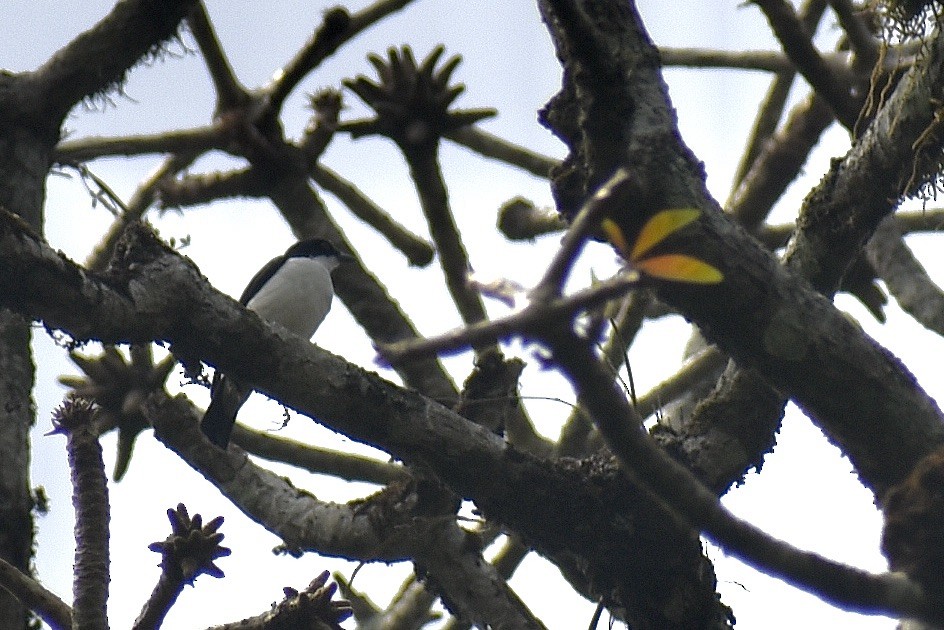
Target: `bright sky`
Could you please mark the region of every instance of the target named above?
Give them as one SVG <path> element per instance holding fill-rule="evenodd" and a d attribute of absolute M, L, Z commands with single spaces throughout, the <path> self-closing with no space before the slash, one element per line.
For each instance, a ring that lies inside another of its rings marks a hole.
<path fill-rule="evenodd" d="M 145 433 L 140 440 L 126 479 L 111 486 L 113 556 L 110 613 L 113 627 L 128 627 L 157 579 L 159 558 L 146 545 L 167 536 L 166 509 L 182 501 L 206 518 L 224 514 L 226 542 L 235 552 L 219 563 L 228 576 L 224 581 L 203 577 L 184 593 L 165 627 L 198 628 L 257 614 L 281 597 L 281 586 L 302 587 L 324 568 L 350 574 L 354 565 L 309 554 L 299 560 L 271 555 L 277 539 L 249 521 L 201 478 Z M 536 122 L 536 112 L 559 86 L 559 68 L 533 2 L 422 0 L 347 45 L 292 96 L 283 119 L 288 135 L 298 137 L 307 122 L 303 94 L 371 70 L 364 55 L 408 42 L 420 58 L 439 42 L 465 59 L 454 76 L 468 87 L 458 107 L 497 106 L 500 116 L 482 125 L 487 130 L 561 158 L 564 148 Z M 877 572 L 885 567 L 878 550 L 880 519 L 843 458 L 798 411 L 792 409 L 765 468 L 724 500 L 739 515 L 794 544 Z M 508 245 L 494 230 L 496 208 L 519 193 L 544 206 L 552 203 L 546 182 L 447 146 L 442 155 L 453 206 L 477 272 L 487 278 L 504 276 L 530 287 L 556 246 L 556 238 L 544 238 L 535 245 Z M 154 132 L 208 123 L 214 99 L 201 59 L 176 45 L 164 61 L 133 70 L 123 94 L 78 110 L 67 121 L 72 137 Z M 666 75 L 685 140 L 706 164 L 711 191 L 723 202 L 766 78 L 758 73 L 669 70 Z M 273 208 L 263 202 L 236 201 L 153 218 L 166 238 L 191 238 L 187 253 L 219 289 L 238 295 L 253 272 L 292 240 Z M 50 494 L 52 513 L 39 521 L 37 568 L 42 582 L 68 600 L 71 591 L 72 517 L 63 438 L 46 436 L 50 413 L 65 393 L 54 378 L 74 369 L 40 328 L 36 330 L 38 377 L 33 481 Z M 245 86 L 260 86 L 309 36 L 327 5 L 290 0 L 272 3 L 209 1 L 208 9 L 235 70 Z M 893 628 L 892 620 L 860 617 L 836 609 L 709 549 L 717 570 L 723 600 L 734 608 L 739 628 Z M 644 0 L 639 7 L 654 40 L 660 45 L 772 49 L 764 20 L 756 8 L 726 1 Z M 0 66 L 16 71 L 31 69 L 109 10 L 110 2 L 87 0 L 60 3 L 13 0 L 0 5 L 0 18 L 12 26 L 0 40 Z M 412 270 L 378 238 L 328 196 L 330 206 L 369 266 L 373 266 L 423 332 L 431 334 L 457 326 L 456 312 L 446 299 L 424 289 L 441 286 L 439 269 Z M 326 164 L 350 179 L 407 226 L 423 234 L 425 229 L 403 161 L 389 143 L 373 139 L 351 143 L 339 138 L 325 155 Z M 50 243 L 81 262 L 112 220 L 106 210 L 93 204 L 77 178 L 50 177 L 45 231 Z M 587 627 L 594 606 L 574 595 L 544 560 L 532 555 L 511 582 L 531 608 L 551 628 Z M 879 327 L 855 301 L 841 297 L 840 302 L 868 331 L 902 357 L 935 396 L 939 381 L 928 357 L 941 357 L 943 343 L 890 307 L 888 324 Z M 679 317 L 653 324 L 630 354 L 638 389 L 643 391 L 675 371 L 688 330 Z M 372 348 L 342 308 L 336 305 L 314 341 L 356 363 L 375 370 Z M 790 220 L 800 199 L 820 177 L 830 158 L 845 153 L 846 137 L 834 129 L 807 166 L 807 175 L 778 207 L 776 221 Z M 116 159 L 91 163 L 92 170 L 126 199 L 157 161 Z M 382 604 L 391 596 L 410 567 L 366 566 L 359 572 L 356 585 Z M 346 500 L 373 490 L 275 467 L 323 499 Z M 560 378 L 538 370 L 534 361 L 523 377 L 523 394 L 554 397 L 569 391 Z M 262 428 L 277 428 L 282 416 L 278 405 L 255 399 L 240 413 L 241 420 Z M 559 403 L 527 403 L 540 430 L 554 437 L 569 409 Z M 285 435 L 347 448 L 354 445 L 298 416 Z M 612 271 L 612 255 L 597 247 L 575 273 L 575 283 L 589 283 L 591 267 L 598 275 Z M 470 368 L 468 355 L 447 363 L 460 383 Z M 191 384 L 182 390 L 199 404 L 207 404 L 207 391 Z M 223 168 L 233 160 L 217 157 L 200 162 L 195 169 Z M 352 95 L 344 116 L 351 119 L 364 111 Z M 107 466 L 114 462 L 114 435 L 104 439 Z M 488 305 L 494 315 L 505 311 L 500 305 Z M 530 349 L 514 348 L 529 360 Z"/>

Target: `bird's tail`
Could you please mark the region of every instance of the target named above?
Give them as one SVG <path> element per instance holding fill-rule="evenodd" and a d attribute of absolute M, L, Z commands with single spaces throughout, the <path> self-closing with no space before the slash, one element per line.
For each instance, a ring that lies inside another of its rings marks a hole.
<path fill-rule="evenodd" d="M 226 449 L 230 440 L 237 413 L 252 391 L 241 387 L 230 379 L 222 376 L 214 379 L 211 402 L 206 411 L 201 422 L 201 429 L 210 441 L 222 449 Z"/>

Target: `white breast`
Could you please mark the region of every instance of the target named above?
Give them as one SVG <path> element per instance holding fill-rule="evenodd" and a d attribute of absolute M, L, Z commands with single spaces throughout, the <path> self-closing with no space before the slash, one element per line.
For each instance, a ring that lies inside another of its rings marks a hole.
<path fill-rule="evenodd" d="M 312 336 L 329 311 L 333 294 L 333 287 L 330 275 L 330 269 L 318 259 L 306 258 L 292 258 L 286 261 L 274 277 L 262 287 L 258 293 L 248 302 L 247 307 L 254 311 L 267 321 L 278 323 L 294 333 L 307 339 Z"/>

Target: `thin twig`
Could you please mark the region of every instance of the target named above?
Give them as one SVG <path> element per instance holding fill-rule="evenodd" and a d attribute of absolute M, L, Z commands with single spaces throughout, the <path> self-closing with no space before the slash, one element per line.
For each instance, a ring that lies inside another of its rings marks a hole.
<path fill-rule="evenodd" d="M 187 18 L 188 23 L 205 61 L 217 94 L 217 103 L 216 108 L 218 113 L 244 104 L 249 98 L 249 94 L 236 77 L 216 34 L 207 14 L 203 1 L 198 2 Z"/>
<path fill-rule="evenodd" d="M 183 130 L 163 132 L 155 134 L 125 136 L 110 138 L 90 137 L 60 142 L 56 147 L 53 158 L 56 163 L 79 163 L 103 157 L 120 155 L 133 156 L 148 154 L 205 152 L 215 149 L 224 149 L 228 142 L 228 134 L 218 125 Z"/>
<path fill-rule="evenodd" d="M 663 66 L 673 66 L 703 68 L 716 68 L 754 70 L 780 74 L 791 72 L 795 68 L 791 60 L 780 51 L 734 51 L 717 49 L 660 47 L 659 52 Z M 838 63 L 842 62 L 837 58 Z"/>
<path fill-rule="evenodd" d="M 320 448 L 315 446 L 253 430 L 238 423 L 234 426 L 233 441 L 248 452 L 261 458 L 284 463 L 315 473 L 330 475 L 349 481 L 358 481 L 383 485 L 398 479 L 405 479 L 409 477 L 408 471 L 401 466 L 371 458 Z"/>
<path fill-rule="evenodd" d="M 295 89 L 302 79 L 340 46 L 385 17 L 403 8 L 413 0 L 380 0 L 358 12 L 350 15 L 339 9 L 329 10 L 325 17 L 325 22 L 315 35 L 286 66 L 278 70 L 265 90 L 269 95 L 266 115 L 277 115 L 285 99 Z M 345 13 L 343 28 L 340 13 Z"/>
<path fill-rule="evenodd" d="M 540 154 L 485 131 L 476 126 L 465 126 L 445 134 L 445 137 L 486 157 L 492 158 L 523 169 L 539 177 L 546 178 L 550 177 L 551 170 L 560 164 L 560 160 Z"/>
<path fill-rule="evenodd" d="M 194 161 L 196 153 L 173 155 L 167 158 L 153 173 L 140 183 L 136 191 L 126 205 L 125 211 L 115 219 L 102 239 L 95 247 L 86 262 L 87 268 L 94 270 L 103 270 L 111 257 L 116 243 L 123 233 L 128 224 L 140 220 L 156 198 L 158 190 L 162 183 L 190 165 Z"/>
<path fill-rule="evenodd" d="M 578 311 L 596 306 L 624 295 L 629 291 L 639 287 L 640 280 L 637 274 L 628 273 L 600 283 L 591 288 L 580 291 L 568 296 L 546 301 L 536 301 L 517 313 L 504 318 L 478 323 L 448 332 L 439 336 L 380 345 L 378 351 L 385 360 L 392 363 L 435 354 L 447 354 L 460 351 L 469 346 L 484 343 L 492 343 L 515 336 L 550 322 L 572 318 Z"/>
<path fill-rule="evenodd" d="M 343 202 L 353 214 L 376 230 L 407 257 L 410 264 L 414 266 L 426 266 L 431 262 L 434 254 L 434 248 L 428 241 L 413 233 L 376 204 L 352 183 L 324 165 L 315 163 L 308 171 L 313 181 Z"/>
<path fill-rule="evenodd" d="M 598 190 L 587 202 L 573 220 L 569 229 L 562 240 L 560 248 L 537 286 L 530 292 L 529 297 L 535 302 L 544 302 L 560 295 L 568 275 L 590 232 L 595 229 L 613 202 L 613 191 L 630 179 L 625 169 L 618 169 Z"/>
<path fill-rule="evenodd" d="M 351 17 L 344 9 L 336 7 L 325 12 L 322 24 L 309 41 L 285 67 L 278 70 L 267 89 L 269 95 L 266 114 L 273 117 L 277 115 L 287 97 L 309 72 L 315 68 L 341 45 L 351 37 L 350 30 Z"/>
<path fill-rule="evenodd" d="M 672 402 L 691 390 L 694 385 L 703 381 L 706 376 L 723 367 L 729 358 L 714 346 L 710 346 L 687 360 L 674 375 L 654 386 L 637 400 L 635 408 L 639 415 L 644 418 L 656 412 L 659 408 Z"/>
<path fill-rule="evenodd" d="M 642 326 L 647 312 L 654 299 L 649 291 L 635 291 L 620 303 L 616 317 L 612 324 L 609 336 L 600 353 L 616 377 L 622 364 L 627 362 L 629 348 Z M 594 449 L 589 442 L 593 427 L 584 409 L 578 403 L 572 410 L 563 424 L 555 452 L 560 455 L 579 457 L 587 455 Z"/>

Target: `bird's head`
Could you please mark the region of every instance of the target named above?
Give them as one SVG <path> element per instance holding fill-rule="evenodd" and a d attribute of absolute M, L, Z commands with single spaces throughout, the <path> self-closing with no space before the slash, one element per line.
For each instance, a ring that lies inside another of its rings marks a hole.
<path fill-rule="evenodd" d="M 351 262 L 355 260 L 353 256 L 340 252 L 334 244 L 324 239 L 318 238 L 300 241 L 290 246 L 287 250 L 284 255 L 286 259 L 295 258 L 323 258 L 336 264 L 331 267 L 344 262 Z"/>

